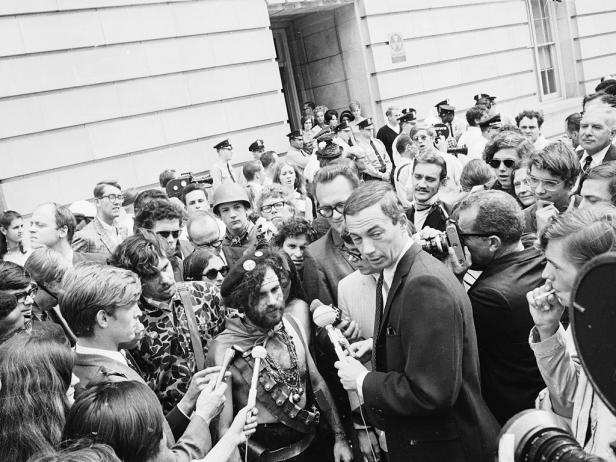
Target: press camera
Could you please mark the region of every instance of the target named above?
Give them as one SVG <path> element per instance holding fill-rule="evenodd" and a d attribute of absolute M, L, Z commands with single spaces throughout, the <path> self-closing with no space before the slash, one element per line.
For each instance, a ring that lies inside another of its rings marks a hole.
<path fill-rule="evenodd" d="M 424 250 L 440 260 L 448 258 L 450 246 L 453 249 L 456 259 L 459 265 L 463 265 L 466 261 L 462 243 L 458 234 L 456 225 L 454 223 L 450 223 L 446 226 L 446 230 L 430 238 L 420 240 L 419 242 Z"/>
<path fill-rule="evenodd" d="M 192 173 L 188 172 L 186 173 L 182 173 L 179 177 L 169 181 L 166 186 L 166 192 L 169 197 L 179 197 L 182 195 L 184 188 L 190 184 L 200 184 L 212 186 L 213 182 L 212 177 L 208 174 L 200 176 L 194 176 Z"/>

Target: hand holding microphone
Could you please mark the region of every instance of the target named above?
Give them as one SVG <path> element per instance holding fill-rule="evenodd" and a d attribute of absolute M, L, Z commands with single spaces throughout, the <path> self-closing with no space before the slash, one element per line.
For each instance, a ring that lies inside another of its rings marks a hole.
<path fill-rule="evenodd" d="M 256 346 L 252 348 L 251 356 L 255 359 L 250 389 L 248 396 L 247 407 L 250 409 L 254 408 L 256 404 L 257 389 L 259 373 L 260 371 L 261 361 L 266 358 L 267 354 L 266 349 L 262 346 Z"/>
<path fill-rule="evenodd" d="M 317 326 L 326 329 L 329 338 L 334 347 L 336 354 L 340 360 L 347 356 L 353 356 L 352 350 L 350 350 L 350 345 L 348 341 L 341 331 L 333 326 L 339 319 L 339 312 L 331 306 L 324 305 L 320 300 L 316 299 L 310 304 L 310 309 L 312 313 L 313 321 Z"/>

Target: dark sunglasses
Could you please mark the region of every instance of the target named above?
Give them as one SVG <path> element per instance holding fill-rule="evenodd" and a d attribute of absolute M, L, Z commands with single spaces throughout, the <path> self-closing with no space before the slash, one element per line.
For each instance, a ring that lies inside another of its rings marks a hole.
<path fill-rule="evenodd" d="M 177 239 L 179 236 L 181 231 L 179 230 L 174 230 L 172 231 L 159 231 L 155 234 L 157 234 L 166 239 L 167 238 L 171 235 L 172 235 L 174 239 Z"/>
<path fill-rule="evenodd" d="M 508 168 L 512 168 L 516 165 L 516 161 L 512 159 L 508 159 L 502 160 L 492 159 L 489 163 L 489 165 L 493 168 L 498 168 L 503 164 Z"/>
<path fill-rule="evenodd" d="M 216 280 L 219 272 L 223 278 L 226 277 L 229 272 L 229 267 L 227 266 L 223 266 L 222 268 L 218 269 L 211 269 L 202 274 L 204 276 L 210 280 Z"/>

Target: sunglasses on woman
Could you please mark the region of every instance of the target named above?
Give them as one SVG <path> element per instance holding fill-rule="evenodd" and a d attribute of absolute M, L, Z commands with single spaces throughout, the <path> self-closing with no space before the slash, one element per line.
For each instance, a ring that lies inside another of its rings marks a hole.
<path fill-rule="evenodd" d="M 210 280 L 216 280 L 218 276 L 219 272 L 224 279 L 229 272 L 229 268 L 228 266 L 224 266 L 219 269 L 215 269 L 215 268 L 209 270 L 202 274 L 204 276 Z"/>
<path fill-rule="evenodd" d="M 490 166 L 495 169 L 500 167 L 502 163 L 503 164 L 504 164 L 506 168 L 512 168 L 516 165 L 516 161 L 512 159 L 499 160 L 497 159 L 492 159 L 489 163 Z"/>
<path fill-rule="evenodd" d="M 157 231 L 157 234 L 166 239 L 167 238 L 171 235 L 172 235 L 174 239 L 177 239 L 179 236 L 181 231 L 179 230 L 175 230 L 171 231 Z"/>

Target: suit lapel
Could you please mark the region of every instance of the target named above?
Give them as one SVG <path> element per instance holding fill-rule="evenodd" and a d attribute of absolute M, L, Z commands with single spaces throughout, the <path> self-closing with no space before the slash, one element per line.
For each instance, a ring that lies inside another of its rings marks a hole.
<path fill-rule="evenodd" d="M 422 249 L 417 243 L 413 243 L 398 264 L 394 276 L 391 287 L 388 292 L 388 296 L 386 302 L 383 315 L 381 319 L 381 324 L 379 330 L 379 337 L 382 333 L 382 331 L 387 322 L 390 310 L 397 291 L 398 291 L 410 270 L 417 254 Z"/>
<path fill-rule="evenodd" d="M 616 160 L 616 147 L 612 144 L 611 144 L 603 160 L 604 163 L 607 162 Z"/>
<path fill-rule="evenodd" d="M 107 234 L 98 219 L 99 218 L 95 218 L 94 221 L 94 225 L 97 232 L 103 243 L 110 253 L 113 253 L 114 247 Z"/>

